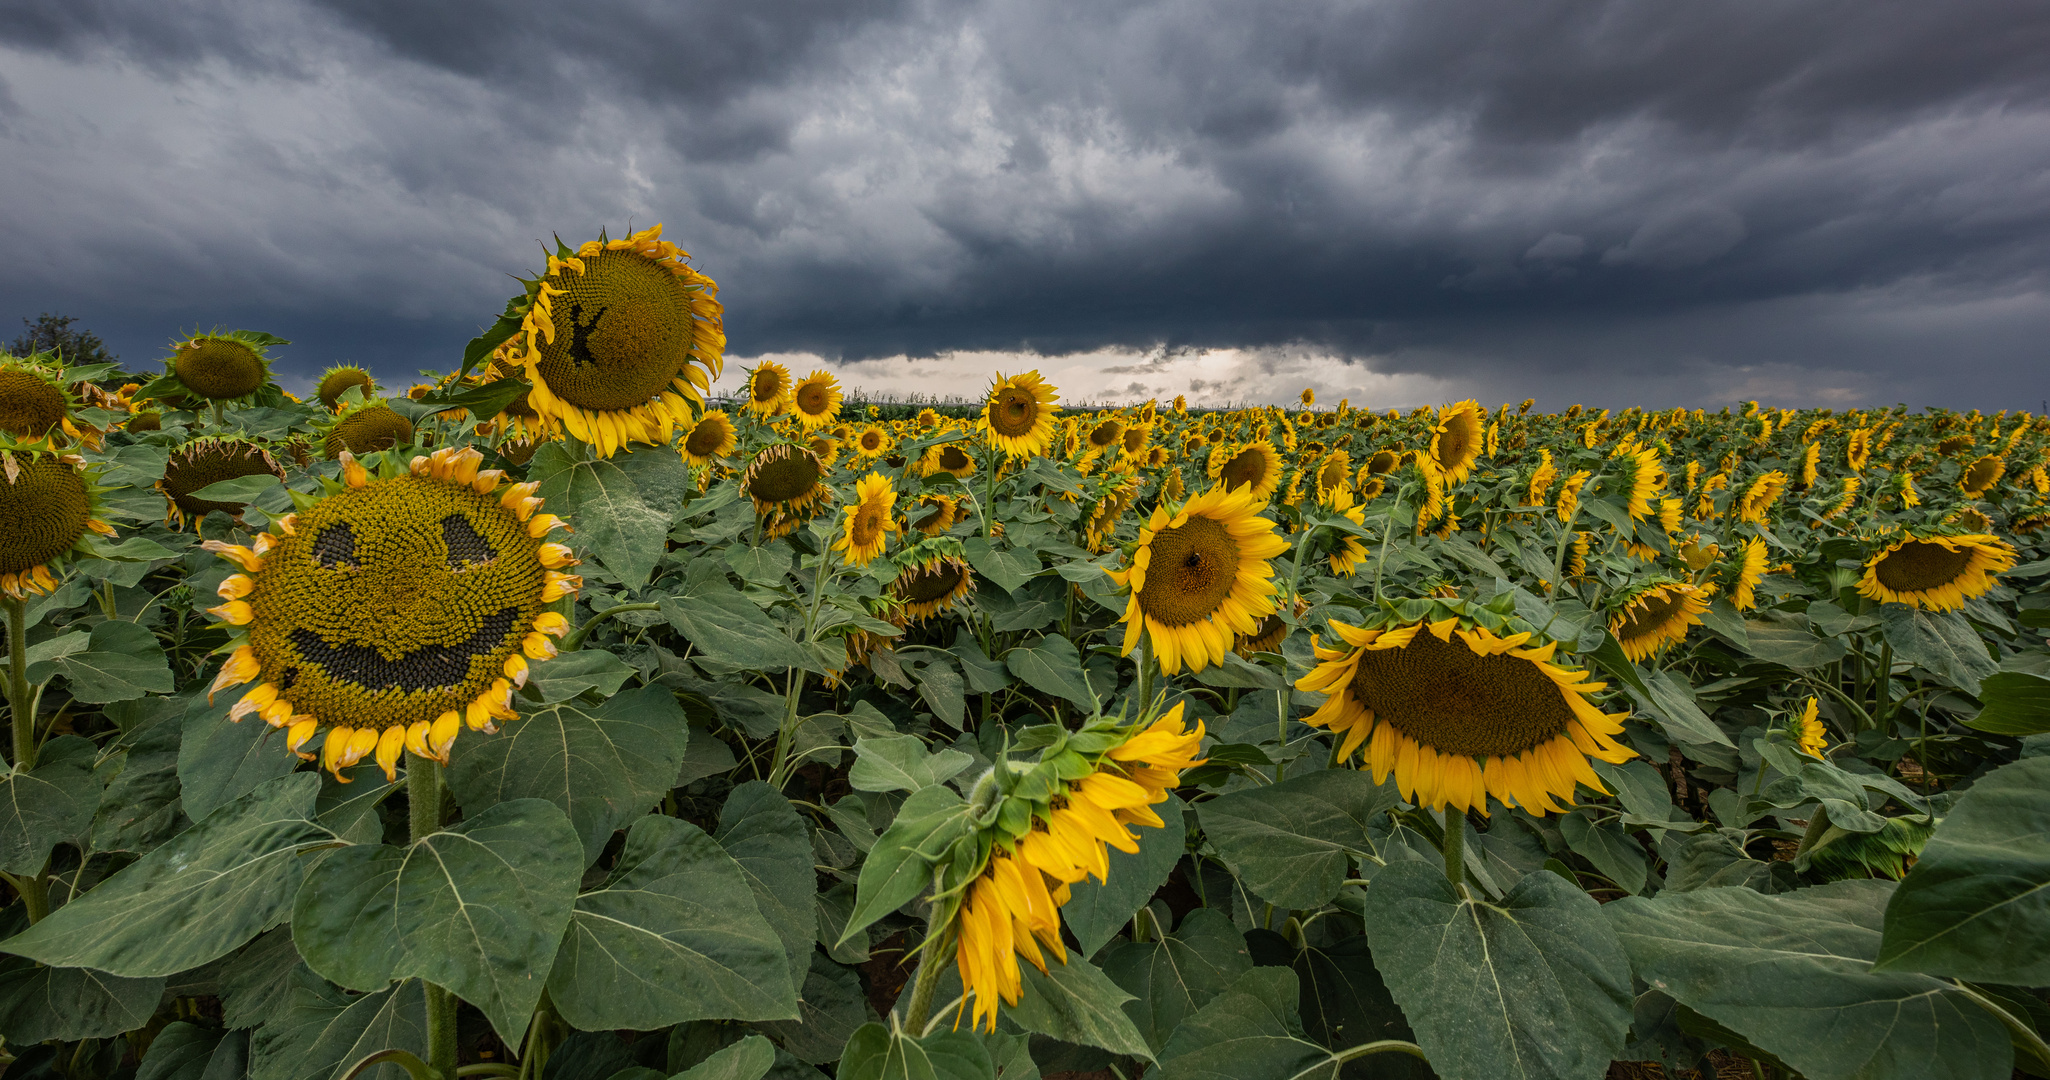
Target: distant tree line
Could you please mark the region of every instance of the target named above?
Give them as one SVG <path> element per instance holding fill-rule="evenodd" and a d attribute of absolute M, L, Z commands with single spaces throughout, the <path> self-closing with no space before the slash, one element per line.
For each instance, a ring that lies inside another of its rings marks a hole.
<path fill-rule="evenodd" d="M 32 320 L 24 316 L 21 321 L 26 330 L 9 344 L 7 352 L 23 358 L 38 351 L 58 354 L 67 365 L 82 365 L 115 362 L 119 356 L 110 352 L 98 335 L 77 325 L 78 317 L 45 312 Z"/>

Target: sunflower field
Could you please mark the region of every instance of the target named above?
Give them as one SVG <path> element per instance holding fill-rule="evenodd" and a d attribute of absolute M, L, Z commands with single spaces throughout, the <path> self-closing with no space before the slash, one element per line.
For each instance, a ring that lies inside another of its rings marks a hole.
<path fill-rule="evenodd" d="M 980 410 L 848 408 L 833 376 L 759 363 L 728 398 L 718 287 L 656 230 L 558 248 L 452 370 L 403 392 L 345 365 L 300 402 L 273 381 L 273 335 L 213 329 L 176 339 L 161 372 L 137 379 L 43 355 L 0 358 L 0 581 L 11 741 L 0 808 L 0 1039 L 8 1080 L 890 1080 L 1741 1077 L 1834 1079 L 2050 1077 L 2050 421 L 2024 413 L 1808 409 L 1358 408 L 1347 402 L 1204 411 L 1175 402 L 1069 410 L 1038 373 L 994 377 Z"/>

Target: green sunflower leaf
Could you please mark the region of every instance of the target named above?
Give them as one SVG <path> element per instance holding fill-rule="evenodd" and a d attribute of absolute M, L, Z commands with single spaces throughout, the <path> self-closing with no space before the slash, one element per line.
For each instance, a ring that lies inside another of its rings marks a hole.
<path fill-rule="evenodd" d="M 32 656 L 28 671 L 30 682 L 40 682 L 61 674 L 67 679 L 71 694 L 83 703 L 104 704 L 135 699 L 150 693 L 169 693 L 174 689 L 173 678 L 162 647 L 151 630 L 131 622 L 117 620 L 99 623 L 92 629 L 83 649 L 68 649 L 39 662 Z M 73 642 L 74 634 L 42 644 L 47 646 L 57 641 Z"/>
<path fill-rule="evenodd" d="M 763 1036 L 751 1035 L 713 1053 L 702 1061 L 676 1076 L 673 1080 L 762 1080 L 776 1062 L 776 1047 Z"/>
<path fill-rule="evenodd" d="M 1282 967 L 1257 967 L 1240 975 L 1237 980 L 1180 1024 L 1160 1053 L 1160 1080 L 1338 1080 L 1340 1058 L 1306 1037 L 1297 1011 L 1300 989 L 1296 973 Z"/>
<path fill-rule="evenodd" d="M 2050 679 L 2020 672 L 2003 671 L 1982 679 L 1979 696 L 1984 706 L 1976 716 L 1963 722 L 1974 729 L 2000 735 L 2023 736 L 2050 732 Z"/>
<path fill-rule="evenodd" d="M 86 968 L 44 966 L 22 956 L 0 957 L 0 1035 L 13 1047 L 28 1047 L 49 1039 L 71 1041 L 115 1036 L 146 1025 L 163 996 L 165 978 L 125 978 Z"/>
<path fill-rule="evenodd" d="M 547 982 L 551 998 L 566 1021 L 579 1028 L 647 1030 L 701 1018 L 765 1020 L 796 1016 L 796 993 L 790 981 L 783 942 L 759 912 L 740 865 L 714 840 L 686 821 L 657 815 L 640 818 L 630 830 L 617 867 L 602 887 L 579 896 Z"/>
<path fill-rule="evenodd" d="M 447 771 L 448 784 L 467 814 L 478 812 L 507 799 L 542 798 L 564 810 L 582 843 L 585 866 L 597 860 L 614 832 L 630 824 L 668 793 L 683 763 L 689 733 L 683 710 L 665 687 L 643 687 L 612 697 L 596 707 L 572 699 L 524 713 L 498 735 L 466 746 Z"/>
<path fill-rule="evenodd" d="M 727 581 L 725 568 L 713 559 L 697 559 L 689 565 L 681 591 L 660 600 L 660 611 L 673 627 L 709 658 L 736 667 L 756 670 L 799 669 L 816 670 L 816 662 L 811 653 L 799 647 L 782 629 Z"/>
<path fill-rule="evenodd" d="M 974 759 L 958 750 L 928 751 L 923 740 L 911 735 L 892 735 L 882 737 L 857 739 L 853 747 L 857 758 L 848 775 L 848 782 L 855 790 L 872 792 L 901 791 L 912 792 L 944 782 L 964 770 Z"/>
<path fill-rule="evenodd" d="M 152 1040 L 136 1071 L 135 1080 L 238 1080 L 248 1072 L 249 1034 L 240 1031 L 228 1032 L 180 1021 L 169 1024 Z"/>
<path fill-rule="evenodd" d="M 508 1045 L 516 1045 L 524 1034 L 571 913 L 584 853 L 575 828 L 558 806 L 540 799 L 524 798 L 502 802 L 405 848 L 365 844 L 336 851 L 308 876 L 292 909 L 293 934 L 309 967 L 349 989 L 375 992 L 395 979 L 418 977 L 447 988 L 481 1010 Z"/>
<path fill-rule="evenodd" d="M 629 587 L 644 585 L 663 556 L 673 515 L 648 505 L 630 475 L 607 460 L 574 461 L 562 442 L 549 442 L 536 451 L 529 468 L 529 478 L 541 484 L 536 493 L 547 502 L 546 510 L 564 518 L 576 531 L 566 542 L 578 550 L 588 552 Z"/>
<path fill-rule="evenodd" d="M 427 1054 L 424 991 L 420 980 L 409 980 L 368 995 L 350 996 L 300 965 L 294 968 L 293 987 L 274 1017 L 251 1035 L 249 1080 L 338 1080 L 345 1070 L 365 1056 L 386 1049 L 406 1050 L 424 1058 Z M 385 1063 L 360 1073 L 358 1080 L 409 1080 L 408 1074 L 397 1064 Z"/>
<path fill-rule="evenodd" d="M 1019 1003 L 1005 1010 L 1004 1015 L 1024 1029 L 1077 1045 L 1091 1046 L 1152 1061 L 1153 1050 L 1123 1006 L 1134 998 L 1101 970 L 1070 949 L 1065 964 L 1049 962 L 1044 974 L 1028 964 L 1020 964 L 1022 991 Z"/>
<path fill-rule="evenodd" d="M 234 698 L 224 694 L 211 706 L 201 694 L 187 703 L 180 721 L 176 763 L 179 792 L 185 814 L 196 820 L 203 820 L 222 804 L 245 794 L 265 782 L 293 773 L 301 761 L 285 749 L 285 733 L 261 723 L 230 723 L 226 711 Z"/>
<path fill-rule="evenodd" d="M 1986 644 L 1967 620 L 1957 612 L 1935 612 L 1916 609 L 1903 604 L 1882 604 L 1879 610 L 1881 634 L 1892 645 L 1897 659 L 1910 661 L 1976 696 L 1981 690 L 1981 680 L 1996 673 L 1999 665 L 1987 653 Z"/>
<path fill-rule="evenodd" d="M 2012 1061 L 2009 1037 L 1998 1021 L 1951 985 L 1926 975 L 1874 971 L 1871 962 L 1880 954 L 1882 914 L 1895 887 L 1891 882 L 1853 880 L 1768 896 L 1746 888 L 1726 887 L 1619 900 L 1601 908 L 1628 951 L 1636 977 L 1784 1061 L 1810 1080 L 1960 1080 L 2008 1076 Z"/>
<path fill-rule="evenodd" d="M 101 785 L 93 770 L 97 749 L 89 740 L 73 736 L 59 736 L 43 746 L 36 769 L 28 772 L 9 771 L 0 781 L 0 869 L 12 874 L 33 876 L 39 872 L 56 844 L 80 840 L 88 830 L 99 803 Z"/>
<path fill-rule="evenodd" d="M 808 970 L 817 932 L 817 879 L 806 826 L 788 799 L 765 782 L 753 781 L 734 788 L 721 810 L 716 838 L 739 865 L 761 913 L 784 942 L 789 968 L 788 985 L 801 985 Z"/>
<path fill-rule="evenodd" d="M 1202 803 L 1197 810 L 1204 832 L 1223 860 L 1255 894 L 1278 905 L 1293 908 L 1316 908 L 1332 900 L 1350 874 L 1351 860 L 1374 852 L 1366 830 L 1373 820 L 1400 800 L 1393 784 L 1376 785 L 1367 774 L 1350 768 L 1312 772 L 1270 785 L 1229 793 Z"/>
<path fill-rule="evenodd" d="M 1165 822 L 1162 828 L 1135 827 L 1140 850 L 1136 853 L 1109 850 L 1109 878 L 1101 883 L 1091 878 L 1071 886 L 1070 900 L 1060 910 L 1063 923 L 1074 936 L 1084 956 L 1093 956 L 1130 921 L 1140 906 L 1146 903 L 1167 879 L 1186 848 L 1185 803 L 1171 794 L 1168 800 L 1151 808 Z"/>
<path fill-rule="evenodd" d="M 222 956 L 255 937 L 285 912 L 304 875 L 302 851 L 337 843 L 335 836 L 311 819 L 320 779 L 310 772 L 269 781 L 218 809 L 203 821 L 161 845 L 14 938 L 0 944 L 0 949 L 60 967 L 90 967 L 130 978 L 174 974 Z"/>
<path fill-rule="evenodd" d="M 1561 877 L 1545 872 L 1526 874 L 1498 904 L 1460 896 L 1435 862 L 1395 862 L 1376 871 L 1363 894 L 1361 913 L 1378 970 L 1412 1027 L 1433 1069 L 1447 1080 L 1597 1076 L 1623 1047 L 1633 1010 L 1629 961 L 1594 900 Z"/>
<path fill-rule="evenodd" d="M 1118 986 L 1135 997 L 1123 1007 L 1151 1048 L 1158 1052 L 1184 1020 L 1228 988 L 1241 975 L 1252 968 L 1244 938 L 1220 910 L 1200 907 L 1184 917 L 1180 926 L 1168 937 L 1145 942 L 1121 941 L 1111 947 L 1104 960 L 1105 974 Z"/>
<path fill-rule="evenodd" d="M 1050 635 L 1039 639 L 1035 645 L 1015 647 L 1004 655 L 1004 662 L 1012 674 L 1036 690 L 1065 699 L 1090 712 L 1098 709 L 1098 700 L 1091 688 L 1076 646 L 1069 638 Z"/>
<path fill-rule="evenodd" d="M 966 1032 L 941 1030 L 918 1039 L 904 1032 L 894 1032 L 879 1023 L 869 1023 L 858 1029 L 848 1041 L 836 1073 L 843 1080 L 995 1080 L 995 1066 L 980 1039 Z"/>
<path fill-rule="evenodd" d="M 1973 783 L 1937 827 L 1917 861 L 1888 902 L 1876 970 L 1917 971 L 1984 982 L 2031 986 L 2050 985 L 2050 757 L 2033 757 L 2005 765 Z"/>

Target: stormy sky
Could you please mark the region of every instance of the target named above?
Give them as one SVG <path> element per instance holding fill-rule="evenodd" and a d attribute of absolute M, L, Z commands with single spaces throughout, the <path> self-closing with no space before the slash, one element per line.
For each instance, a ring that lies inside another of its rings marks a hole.
<path fill-rule="evenodd" d="M 279 369 L 290 387 L 345 359 L 404 386 L 419 367 L 448 369 L 558 234 L 569 243 L 659 222 L 723 288 L 734 386 L 741 366 L 768 355 L 878 393 L 976 394 L 994 371 L 1040 367 L 1073 402 L 1187 394 L 1197 403 L 1286 400 L 1305 386 L 1379 407 L 1456 399 L 1712 406 L 1754 396 L 1779 405 L 1892 404 L 2036 409 L 2050 393 L 2050 6 L 2031 0 L 1756 0 L 1694 4 L 1584 0 L 979 0 L 628 0 L 437 2 L 418 0 L 0 0 L 0 341 L 21 314 L 74 313 L 138 368 L 181 329 L 242 326 L 292 338 Z"/>

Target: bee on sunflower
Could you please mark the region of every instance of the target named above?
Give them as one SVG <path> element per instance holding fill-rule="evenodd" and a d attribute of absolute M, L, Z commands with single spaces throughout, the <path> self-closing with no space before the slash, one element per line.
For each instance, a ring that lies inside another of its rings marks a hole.
<path fill-rule="evenodd" d="M 524 282 L 527 290 L 508 304 L 508 316 L 521 320 L 507 355 L 531 385 L 528 402 L 535 411 L 608 457 L 628 442 L 666 445 L 678 423 L 689 420 L 703 404 L 703 393 L 722 371 L 725 339 L 716 283 L 687 264 L 688 253 L 661 239 L 661 224 L 619 240 L 597 239 L 573 251 L 559 241 L 542 274 Z"/>
<path fill-rule="evenodd" d="M 232 629 L 231 653 L 208 694 L 255 682 L 228 711 L 235 722 L 253 714 L 287 733 L 286 750 L 313 759 L 303 748 L 324 725 L 321 765 L 346 783 L 341 771 L 371 754 L 390 780 L 403 751 L 444 762 L 460 729 L 496 731 L 495 721 L 513 719 L 512 692 L 527 679 L 528 662 L 555 655 L 549 637 L 567 633 L 567 620 L 543 606 L 574 593 L 582 579 L 561 571 L 577 563 L 568 547 L 546 539 L 563 521 L 543 512 L 534 482 L 507 485 L 499 470 L 481 470 L 478 450 L 445 448 L 402 465 L 394 455 L 381 455 L 375 476 L 351 454 L 342 454 L 342 477 L 297 512 L 278 518 L 247 547 L 211 540 L 201 545 L 239 568 L 218 587 L 223 603 L 207 611 Z"/>
<path fill-rule="evenodd" d="M 1487 812 L 1488 797 L 1539 815 L 1561 812 L 1573 803 L 1578 785 L 1606 794 L 1588 759 L 1622 763 L 1637 755 L 1614 740 L 1622 731 L 1622 717 L 1603 713 L 1590 699 L 1607 684 L 1591 681 L 1587 670 L 1554 663 L 1558 645 L 1529 631 L 1501 635 L 1456 613 L 1433 620 L 1356 626 L 1334 620 L 1329 624 L 1339 643 L 1316 646 L 1317 667 L 1295 684 L 1299 690 L 1327 694 L 1327 700 L 1304 722 L 1331 730 L 1340 741 L 1336 758 L 1347 761 L 1358 751 L 1379 784 L 1393 773 L 1404 798 L 1425 808 Z"/>
<path fill-rule="evenodd" d="M 1185 667 L 1194 672 L 1222 662 L 1236 635 L 1257 633 L 1259 619 L 1277 610 L 1270 559 L 1288 550 L 1288 542 L 1276 534 L 1275 523 L 1259 514 L 1261 503 L 1249 485 L 1230 490 L 1220 485 L 1172 510 L 1165 504 L 1157 508 L 1127 554 L 1127 569 L 1108 571 L 1115 585 L 1129 591 L 1122 655 L 1129 655 L 1143 640 L 1149 643 L 1163 673 L 1173 675 Z"/>
<path fill-rule="evenodd" d="M 1046 453 L 1052 442 L 1058 398 L 1057 388 L 1043 381 L 1036 369 L 1020 375 L 1004 376 L 1000 374 L 990 390 L 977 426 L 991 447 L 1014 459 L 1035 457 Z"/>

